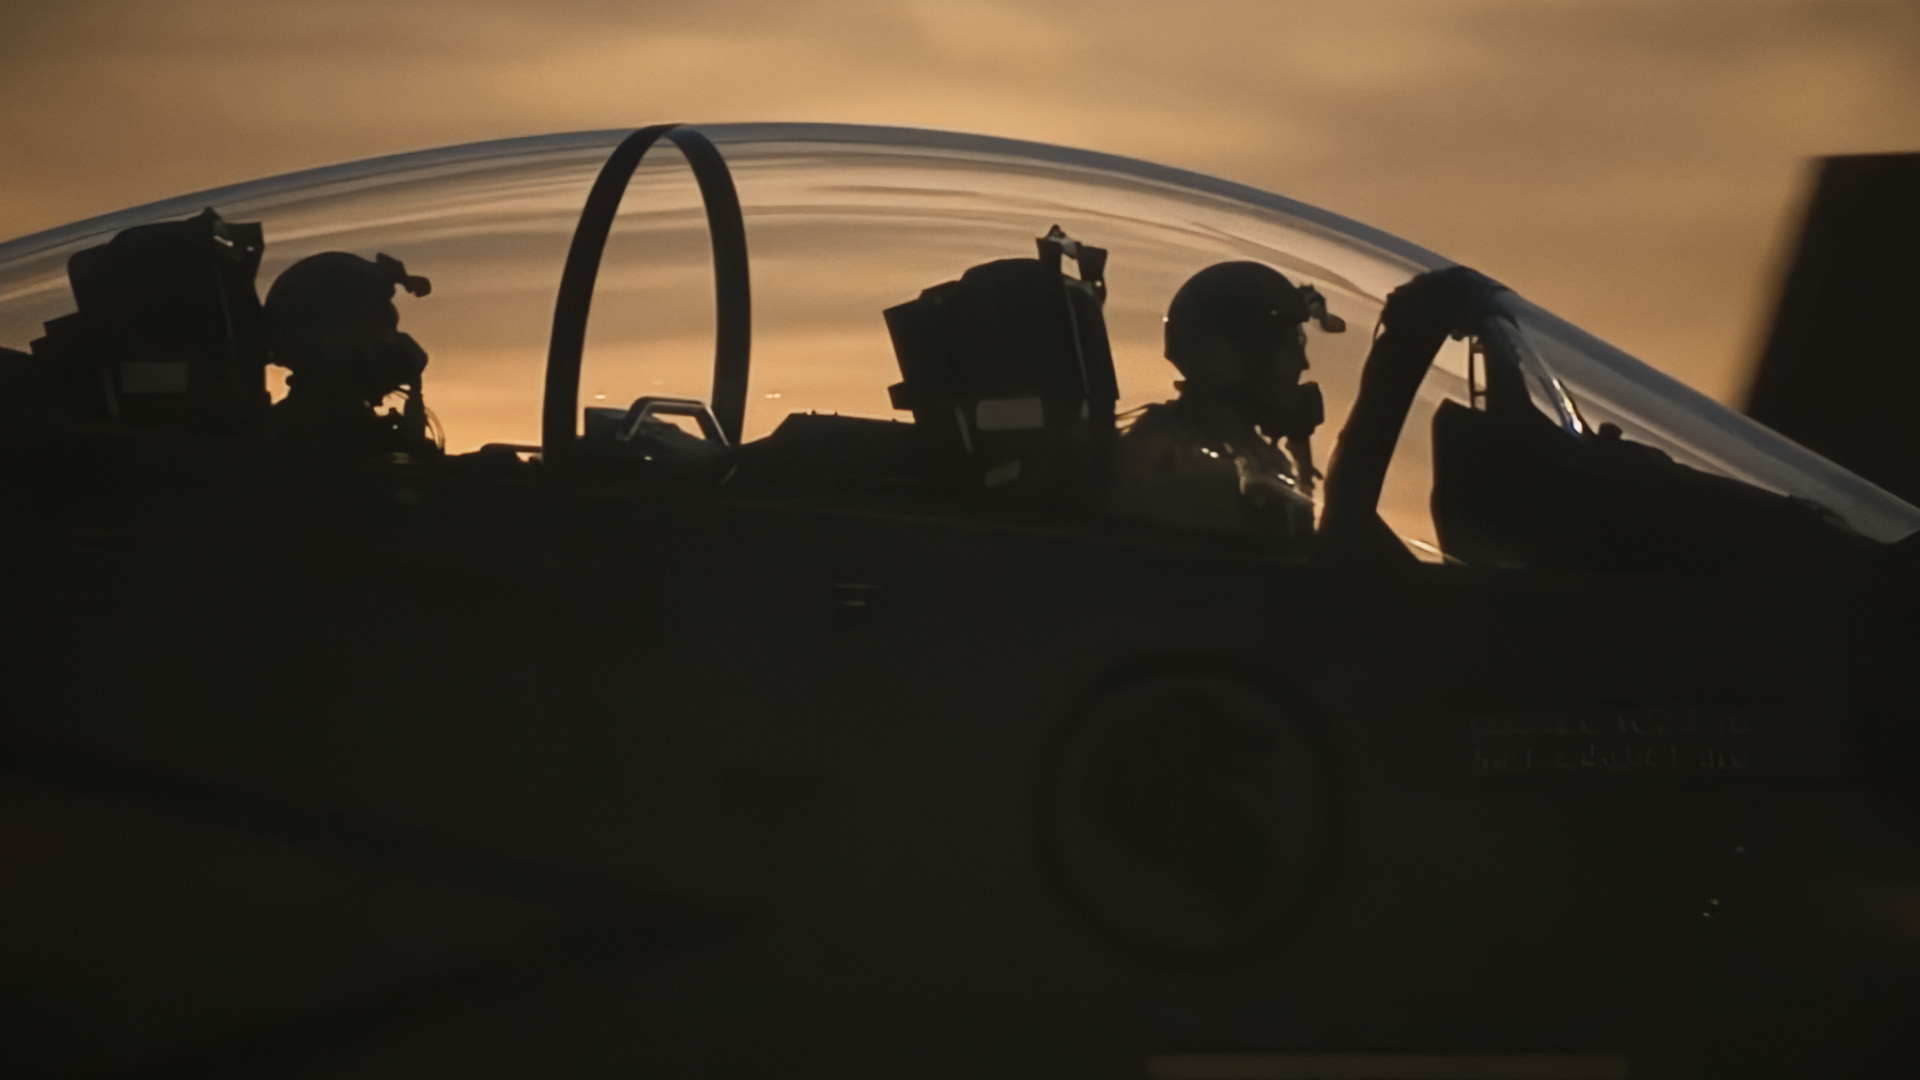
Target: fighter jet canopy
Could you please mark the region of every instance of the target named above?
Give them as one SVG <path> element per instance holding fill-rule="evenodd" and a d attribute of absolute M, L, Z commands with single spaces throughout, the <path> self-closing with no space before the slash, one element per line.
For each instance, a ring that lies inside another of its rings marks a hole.
<path fill-rule="evenodd" d="M 1226 260 L 1257 260 L 1312 288 L 1346 333 L 1307 321 L 1311 375 L 1324 390 L 1327 432 L 1338 431 L 1355 398 L 1361 364 L 1384 299 L 1399 283 L 1449 261 L 1408 241 L 1274 193 L 1166 166 L 1052 145 L 917 129 L 817 124 L 738 124 L 700 127 L 725 156 L 742 205 L 752 272 L 752 367 L 743 435 L 761 438 L 795 412 L 899 417 L 887 389 L 899 376 L 882 312 L 981 263 L 1026 255 L 1051 227 L 1106 251 L 1104 308 L 1122 411 L 1167 398 L 1178 372 L 1163 358 L 1163 318 L 1173 294 L 1197 269 Z M 431 404 L 450 451 L 540 440 L 542 377 L 560 273 L 589 187 L 623 130 L 487 142 L 354 162 L 254 181 L 111 214 L 0 245 L 0 343 L 20 349 L 72 306 L 66 260 L 134 225 L 187 218 L 211 206 L 227 221 L 262 224 L 261 294 L 296 261 L 326 251 L 391 255 L 434 282 L 431 298 L 398 297 L 402 326 L 430 353 Z M 1510 293 L 1500 301 L 1536 407 L 1569 431 L 1611 426 L 1683 463 L 1817 503 L 1865 535 L 1888 541 L 1920 529 L 1920 511 Z M 713 371 L 714 296 L 707 223 L 698 187 L 681 157 L 665 147 L 644 159 L 623 199 L 597 278 L 581 374 L 580 405 L 620 407 L 643 395 L 706 397 Z M 1450 341 L 1428 374 L 1403 433 L 1381 505 L 1382 517 L 1413 547 L 1432 550 L 1430 418 L 1442 400 L 1472 402 L 1470 344 Z"/>

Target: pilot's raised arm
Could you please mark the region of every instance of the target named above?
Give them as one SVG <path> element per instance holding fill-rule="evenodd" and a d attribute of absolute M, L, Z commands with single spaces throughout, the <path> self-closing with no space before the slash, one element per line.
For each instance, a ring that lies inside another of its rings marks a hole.
<path fill-rule="evenodd" d="M 1175 400 L 1147 407 L 1119 440 L 1114 453 L 1111 508 L 1117 515 L 1179 528 L 1209 531 L 1254 531 L 1307 538 L 1313 529 L 1311 434 L 1324 417 L 1317 385 L 1300 381 L 1308 366 L 1304 324 L 1312 314 L 1303 292 L 1278 271 L 1258 262 L 1220 262 L 1197 273 L 1174 295 L 1165 320 L 1165 356 L 1181 373 Z"/>
<path fill-rule="evenodd" d="M 408 275 L 402 262 L 383 254 L 371 260 L 345 252 L 327 252 L 300 260 L 277 277 L 263 305 L 271 361 L 289 370 L 288 395 L 271 410 L 274 438 L 297 452 L 336 459 L 389 453 L 436 454 L 439 449 L 428 434 L 421 382 L 428 355 L 411 336 L 398 330 L 399 313 L 393 302 L 396 285 L 416 296 L 426 296 L 431 287 L 426 278 Z M 390 395 L 404 390 L 407 401 L 398 413 L 376 411 Z"/>

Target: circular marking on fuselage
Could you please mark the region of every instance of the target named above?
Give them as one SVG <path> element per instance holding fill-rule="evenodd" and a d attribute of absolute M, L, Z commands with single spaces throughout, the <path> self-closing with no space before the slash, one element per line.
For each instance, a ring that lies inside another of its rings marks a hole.
<path fill-rule="evenodd" d="M 1121 682 L 1093 698 L 1064 731 L 1045 781 L 1041 809 L 1044 852 L 1069 900 L 1102 931 L 1135 952 L 1175 962 L 1232 959 L 1273 941 L 1303 908 L 1329 859 L 1333 830 L 1332 794 L 1324 756 L 1306 723 L 1268 692 L 1239 678 L 1210 672 L 1151 676 Z"/>

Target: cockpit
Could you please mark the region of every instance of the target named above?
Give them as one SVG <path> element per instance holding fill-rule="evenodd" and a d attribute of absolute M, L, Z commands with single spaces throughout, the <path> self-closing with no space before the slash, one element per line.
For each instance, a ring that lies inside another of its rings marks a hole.
<path fill-rule="evenodd" d="M 187 196 L 0 245 L 0 333 L 15 424 L 43 398 L 65 401 L 60 417 L 92 432 L 202 430 L 208 417 L 279 408 L 302 377 L 276 362 L 257 299 L 302 261 L 340 251 L 392 270 L 398 326 L 427 359 L 381 383 L 366 405 L 392 431 L 418 430 L 427 443 L 378 447 L 409 466 L 559 472 L 648 487 L 679 484 L 741 498 L 831 501 L 864 509 L 1158 535 L 1179 534 L 1178 515 L 1114 514 L 1115 450 L 1141 415 L 1178 393 L 1164 347 L 1169 301 L 1198 270 L 1229 261 L 1272 267 L 1315 308 L 1299 327 L 1324 423 L 1282 460 L 1266 542 L 1281 557 L 1307 557 L 1340 483 L 1312 484 L 1319 470 L 1356 472 L 1362 440 L 1377 442 L 1367 510 L 1410 558 L 1496 567 L 1707 570 L 1760 537 L 1787 552 L 1894 542 L 1920 529 L 1919 510 L 1491 284 L 1477 319 L 1399 375 L 1408 400 L 1380 417 L 1368 401 L 1390 294 L 1448 260 L 1383 232 L 1265 191 L 1142 161 L 1013 140 L 894 128 L 769 123 L 516 139 L 353 163 Z M 115 263 L 100 256 L 130 230 L 199 221 L 205 250 L 152 288 L 102 289 Z M 201 306 L 192 320 L 139 313 L 161 302 Z M 222 372 L 204 373 L 190 342 L 214 341 Z M 1204 543 L 1236 529 L 1190 529 Z M 220 402 L 188 403 L 216 383 Z"/>

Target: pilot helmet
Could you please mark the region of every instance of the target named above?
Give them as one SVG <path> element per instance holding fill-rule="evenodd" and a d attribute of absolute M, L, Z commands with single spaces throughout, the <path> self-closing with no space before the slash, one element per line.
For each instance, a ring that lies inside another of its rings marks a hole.
<path fill-rule="evenodd" d="M 1298 351 L 1302 326 L 1312 315 L 1301 291 L 1278 270 L 1249 260 L 1218 263 L 1196 273 L 1174 294 L 1165 321 L 1166 356 L 1189 381 L 1225 385 L 1240 385 L 1256 375 L 1244 365 L 1276 355 L 1282 349 Z"/>
<path fill-rule="evenodd" d="M 371 260 L 337 250 L 303 258 L 277 277 L 263 305 L 268 343 L 274 362 L 297 374 L 351 362 L 365 369 L 355 373 L 381 392 L 411 381 L 425 364 L 425 356 L 409 336 L 398 332 L 398 312 L 392 301 L 396 285 L 419 297 L 427 294 L 431 287 L 426 278 L 408 275 L 402 262 L 382 254 Z"/>

